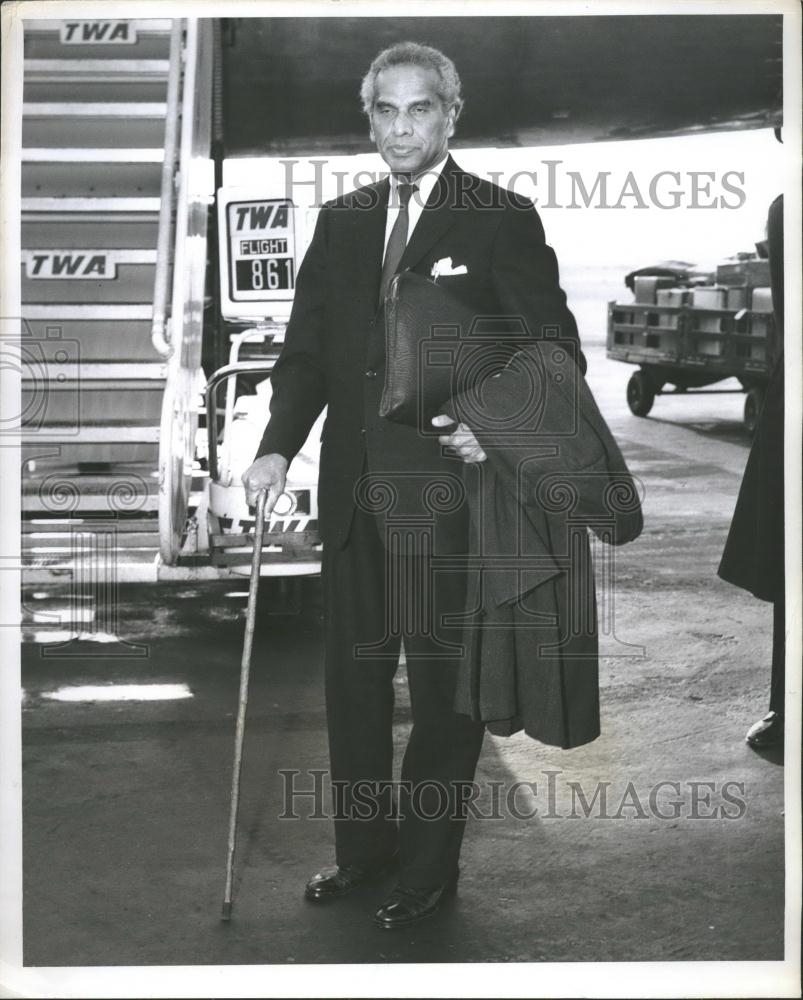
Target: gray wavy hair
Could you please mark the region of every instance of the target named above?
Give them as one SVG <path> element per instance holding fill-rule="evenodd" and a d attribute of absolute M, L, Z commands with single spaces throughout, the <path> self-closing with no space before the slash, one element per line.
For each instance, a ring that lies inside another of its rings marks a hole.
<path fill-rule="evenodd" d="M 435 70 L 439 77 L 440 83 L 437 93 L 445 109 L 455 108 L 455 121 L 459 116 L 464 103 L 461 94 L 461 82 L 455 66 L 451 59 L 435 48 L 413 42 L 400 42 L 382 51 L 373 61 L 361 84 L 360 94 L 363 110 L 367 116 L 371 114 L 375 97 L 376 79 L 379 72 L 390 67 L 400 65 L 413 65 Z"/>

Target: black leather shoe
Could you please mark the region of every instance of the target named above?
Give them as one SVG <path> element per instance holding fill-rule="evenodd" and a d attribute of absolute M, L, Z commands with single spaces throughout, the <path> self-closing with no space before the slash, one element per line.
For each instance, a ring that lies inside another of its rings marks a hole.
<path fill-rule="evenodd" d="M 750 746 L 758 748 L 772 747 L 783 743 L 784 737 L 784 716 L 771 710 L 766 716 L 751 727 L 746 736 L 746 741 Z"/>
<path fill-rule="evenodd" d="M 332 867 L 314 875 L 308 882 L 305 888 L 305 899 L 315 902 L 322 902 L 339 898 L 372 881 L 394 866 L 399 858 L 396 853 L 389 858 L 374 864 L 362 866 L 356 865 Z"/>
<path fill-rule="evenodd" d="M 457 876 L 432 889 L 417 889 L 398 885 L 375 914 L 375 921 L 381 928 L 392 929 L 408 926 L 436 912 L 444 901 L 456 892 Z"/>

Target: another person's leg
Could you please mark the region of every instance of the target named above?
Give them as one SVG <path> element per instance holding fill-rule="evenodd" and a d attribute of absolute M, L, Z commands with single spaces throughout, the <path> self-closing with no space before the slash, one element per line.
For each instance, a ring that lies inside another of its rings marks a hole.
<path fill-rule="evenodd" d="M 771 689 L 769 709 L 783 718 L 785 703 L 785 600 L 783 597 L 774 603 L 773 638 L 773 646 L 771 676 Z"/>
<path fill-rule="evenodd" d="M 746 739 L 751 746 L 761 748 L 783 744 L 784 734 L 785 679 L 785 601 L 782 597 L 773 603 L 773 636 L 770 701 L 768 714 L 752 726 L 747 734 Z"/>

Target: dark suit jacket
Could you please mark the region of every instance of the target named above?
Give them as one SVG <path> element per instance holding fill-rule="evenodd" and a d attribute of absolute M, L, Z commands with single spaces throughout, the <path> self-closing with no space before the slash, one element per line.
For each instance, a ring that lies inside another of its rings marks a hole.
<path fill-rule="evenodd" d="M 377 303 L 390 182 L 385 179 L 323 205 L 313 238 L 299 271 L 295 299 L 283 348 L 272 375 L 271 416 L 256 457 L 276 452 L 291 460 L 299 450 L 324 405 L 329 405 L 322 440 L 319 486 L 319 518 L 323 544 L 342 546 L 348 536 L 357 488 L 363 505 L 396 518 L 430 513 L 436 528 L 436 549 L 455 552 L 469 522 L 466 506 L 450 511 L 432 500 L 432 482 L 454 483 L 461 480 L 461 460 L 445 456 L 436 438 L 378 417 L 384 374 L 384 312 Z M 461 170 L 449 157 L 409 240 L 399 267 L 430 276 L 433 262 L 448 256 L 468 274 L 439 278 L 441 284 L 481 315 L 522 317 L 531 336 L 556 335 L 578 342 L 576 325 L 559 285 L 557 261 L 531 202 Z M 369 473 L 384 482 L 380 488 L 367 491 L 358 488 L 366 456 Z"/>

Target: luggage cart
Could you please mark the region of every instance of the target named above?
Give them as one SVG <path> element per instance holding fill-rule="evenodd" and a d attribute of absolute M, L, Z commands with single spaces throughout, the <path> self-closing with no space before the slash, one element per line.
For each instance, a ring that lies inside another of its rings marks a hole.
<path fill-rule="evenodd" d="M 744 425 L 753 434 L 764 397 L 770 369 L 779 347 L 773 319 L 767 260 L 752 259 L 725 263 L 717 268 L 716 283 L 681 287 L 667 274 L 649 276 L 640 272 L 633 282 L 635 302 L 608 302 L 607 357 L 640 367 L 629 379 L 626 392 L 627 403 L 634 416 L 647 417 L 657 396 L 700 393 L 745 392 Z M 734 376 L 740 383 L 741 389 L 706 389 Z"/>

